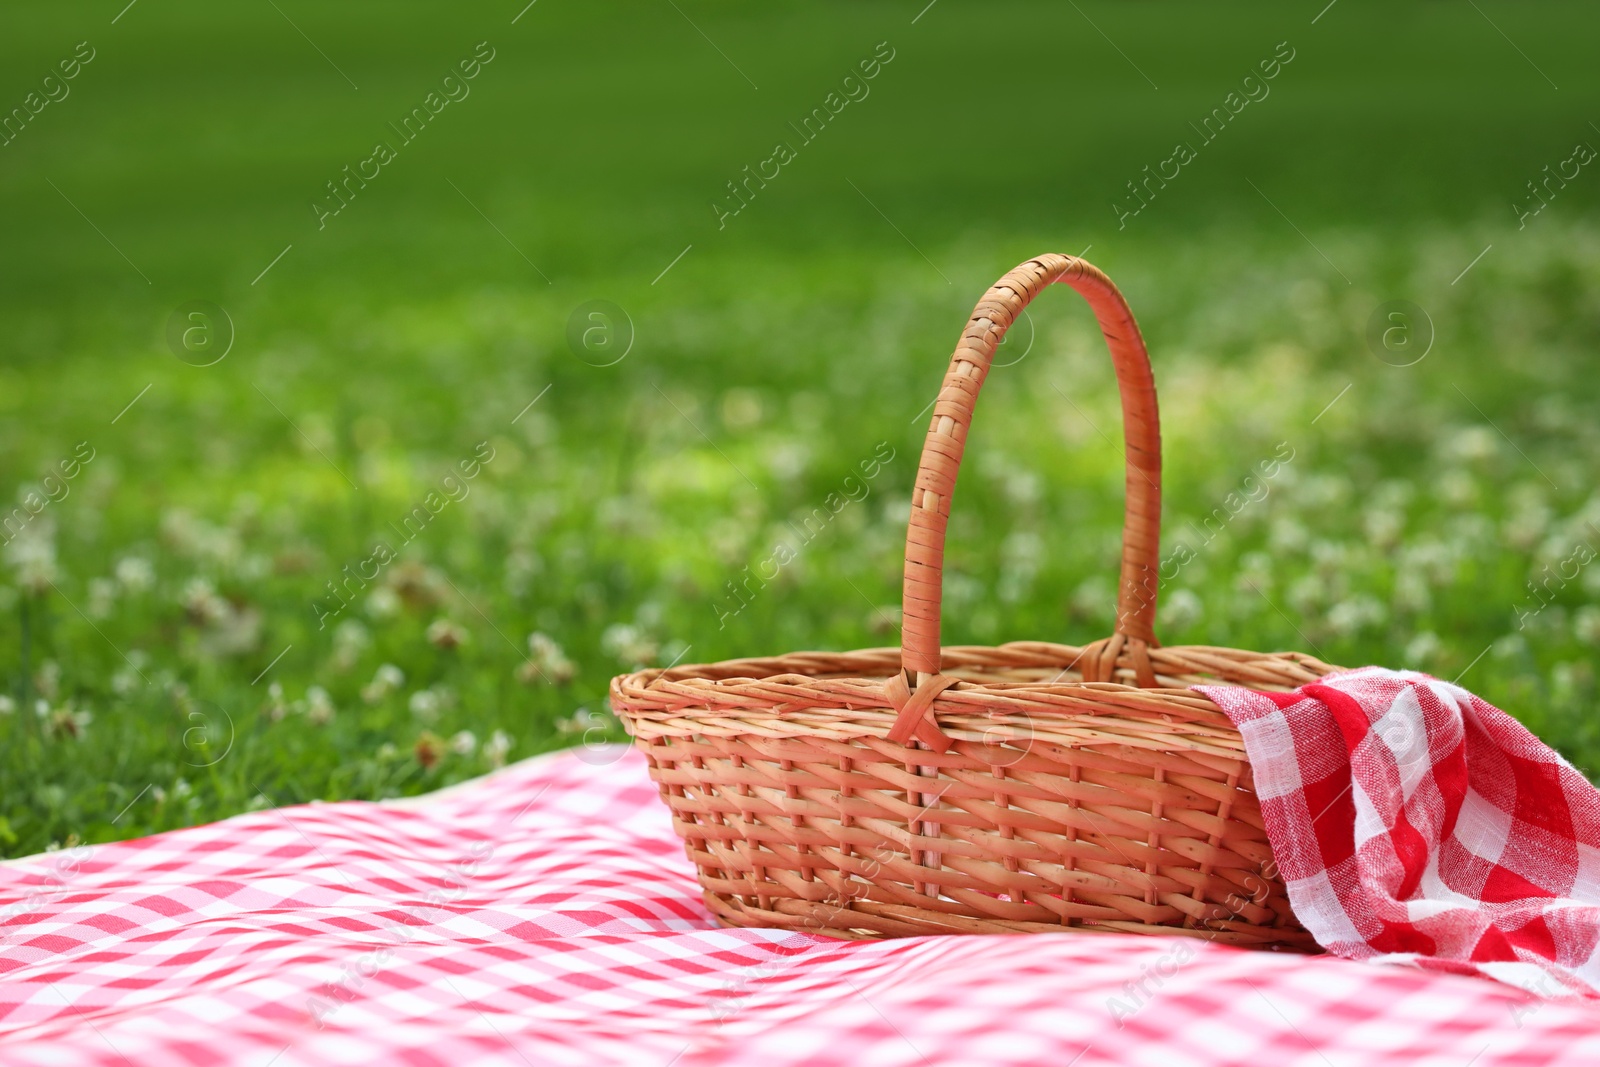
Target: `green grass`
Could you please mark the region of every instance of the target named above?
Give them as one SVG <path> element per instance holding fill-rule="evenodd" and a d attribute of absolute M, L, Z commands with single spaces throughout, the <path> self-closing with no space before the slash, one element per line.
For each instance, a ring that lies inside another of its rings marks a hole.
<path fill-rule="evenodd" d="M 0 494 L 20 500 L 83 441 L 95 454 L 9 549 L 0 583 L 0 847 L 8 854 L 155 832 L 271 803 L 412 794 L 485 771 L 497 730 L 511 759 L 619 732 L 605 713 L 609 677 L 635 664 L 892 643 L 908 496 L 924 419 L 960 325 L 987 284 L 1031 253 L 1084 249 L 1122 285 L 1150 341 L 1164 413 L 1167 551 L 1188 540 L 1197 554 L 1162 590 L 1162 640 L 1310 650 L 1335 663 L 1413 666 L 1461 681 L 1518 716 L 1589 772 L 1600 771 L 1594 668 L 1600 625 L 1600 566 L 1579 567 L 1534 617 L 1527 585 L 1599 541 L 1597 351 L 1600 340 L 1600 177 L 1586 168 L 1522 229 L 1511 204 L 1593 130 L 1595 15 L 1579 5 L 1448 7 L 1310 7 L 1134 5 L 1041 5 L 917 4 L 599 4 L 496 5 L 136 4 L 38 5 L 0 15 L 0 106 L 10 107 L 85 38 L 97 56 L 0 156 Z M 989 379 L 954 506 L 944 633 L 948 643 L 1103 637 L 1111 626 L 1122 487 L 1114 380 L 1090 316 L 1065 289 L 1036 303 L 1032 349 Z M 320 231 L 309 202 L 485 39 L 496 51 L 470 88 Z M 1285 39 L 1296 58 L 1125 230 L 1109 205 Z M 720 230 L 711 205 L 883 40 L 895 55 L 854 102 Z M 725 589 L 882 446 L 895 457 L 750 606 L 718 627 Z M 1365 339 L 1375 308 L 1394 299 L 1424 307 L 1438 334 L 1425 360 L 1406 368 L 1379 361 Z M 224 306 L 238 335 L 221 363 L 190 367 L 167 348 L 168 316 L 193 299 Z M 568 348 L 569 317 L 597 298 L 626 309 L 634 344 L 613 366 Z M 394 528 L 484 441 L 494 456 L 408 545 Z M 399 557 L 323 627 L 327 587 L 382 539 Z M 1206 545 L 1194 531 L 1282 444 L 1294 458 Z M 385 663 L 404 675 L 397 687 L 371 686 Z"/>

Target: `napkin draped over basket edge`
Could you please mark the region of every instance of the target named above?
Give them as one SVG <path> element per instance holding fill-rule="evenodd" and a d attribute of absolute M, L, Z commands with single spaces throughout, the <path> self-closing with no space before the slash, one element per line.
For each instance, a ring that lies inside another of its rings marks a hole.
<path fill-rule="evenodd" d="M 1230 686 L 1196 686 L 1225 711 L 1242 733 L 1272 850 L 1296 916 L 1327 951 L 1346 958 L 1410 964 L 1429 969 L 1481 975 L 1548 997 L 1600 998 L 1600 793 L 1580 772 L 1511 716 L 1459 686 L 1416 672 L 1369 667 L 1335 674 L 1290 692 L 1261 692 Z"/>

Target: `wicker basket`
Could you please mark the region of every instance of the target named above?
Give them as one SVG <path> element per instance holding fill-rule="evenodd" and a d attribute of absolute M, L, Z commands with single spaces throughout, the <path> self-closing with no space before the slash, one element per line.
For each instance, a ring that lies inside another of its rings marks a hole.
<path fill-rule="evenodd" d="M 1078 258 L 1045 254 L 1012 270 L 984 295 L 963 332 L 934 410 L 914 486 L 905 565 L 902 647 L 839 653 L 817 652 L 643 671 L 612 680 L 611 704 L 643 751 L 701 881 L 707 906 L 727 925 L 792 928 L 850 938 L 1073 929 L 1194 935 L 1237 945 L 1315 947 L 1292 913 L 1272 859 L 1240 734 L 1212 701 L 1187 686 L 1204 682 L 1286 690 L 1333 669 L 1308 656 L 1196 646 L 1161 648 L 1153 635 L 1160 506 L 1160 443 L 1154 384 L 1143 339 L 1121 294 L 1102 272 Z M 1060 280 L 1088 299 L 1109 345 L 1121 392 L 1127 460 L 1127 497 L 1117 621 L 1113 636 L 1082 647 L 1034 642 L 940 649 L 941 569 L 949 503 L 977 395 L 1004 332 L 1041 288 Z"/>

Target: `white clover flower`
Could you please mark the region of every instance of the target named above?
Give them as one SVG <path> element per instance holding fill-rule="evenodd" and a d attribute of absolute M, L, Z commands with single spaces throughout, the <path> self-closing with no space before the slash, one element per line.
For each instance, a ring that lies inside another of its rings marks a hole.
<path fill-rule="evenodd" d="M 769 470 L 778 481 L 789 482 L 794 481 L 804 474 L 810 462 L 810 452 L 804 442 L 789 438 L 784 438 L 777 442 L 768 452 L 767 465 Z"/>
<path fill-rule="evenodd" d="M 159 526 L 162 538 L 180 552 L 190 554 L 193 545 L 197 539 L 195 528 L 198 521 L 188 510 L 179 508 L 169 508 L 162 513 Z"/>
<path fill-rule="evenodd" d="M 613 720 L 608 716 L 599 714 L 586 707 L 579 707 L 571 717 L 556 720 L 557 732 L 564 735 L 584 734 L 591 730 L 606 730 Z"/>
<path fill-rule="evenodd" d="M 1366 511 L 1363 517 L 1364 532 L 1373 544 L 1386 548 L 1392 546 L 1398 542 L 1405 526 L 1404 515 L 1392 509 L 1375 507 Z"/>
<path fill-rule="evenodd" d="M 1380 506 L 1404 508 L 1416 497 L 1416 486 L 1409 481 L 1401 479 L 1386 479 L 1378 484 L 1371 492 L 1371 499 Z"/>
<path fill-rule="evenodd" d="M 370 633 L 365 625 L 355 619 L 346 619 L 337 625 L 333 634 L 333 643 L 336 648 L 347 648 L 359 650 L 368 646 L 371 642 Z"/>
<path fill-rule="evenodd" d="M 1326 583 L 1314 575 L 1307 574 L 1296 580 L 1289 588 L 1287 596 L 1291 608 L 1300 615 L 1310 615 L 1319 611 L 1330 591 Z"/>
<path fill-rule="evenodd" d="M 1402 654 L 1402 661 L 1405 666 L 1413 668 L 1424 667 L 1434 662 L 1443 648 L 1439 636 L 1429 630 L 1418 634 L 1408 642 Z"/>
<path fill-rule="evenodd" d="M 1479 494 L 1477 483 L 1469 472 L 1460 468 L 1451 468 L 1438 478 L 1437 488 L 1439 497 L 1450 505 L 1457 508 L 1469 507 L 1477 502 Z"/>
<path fill-rule="evenodd" d="M 62 673 L 59 663 L 52 659 L 45 659 L 39 666 L 33 678 L 34 686 L 42 696 L 53 701 L 59 693 L 60 682 Z"/>
<path fill-rule="evenodd" d="M 1271 522 L 1268 536 L 1269 548 L 1278 553 L 1302 551 L 1310 541 L 1310 534 L 1304 525 L 1294 519 L 1285 517 L 1276 517 Z"/>
<path fill-rule="evenodd" d="M 394 589 L 386 585 L 377 587 L 366 599 L 365 608 L 368 614 L 374 618 L 382 620 L 391 618 L 398 614 L 402 606 L 401 599 Z"/>
<path fill-rule="evenodd" d="M 484 757 L 490 766 L 496 768 L 503 766 L 514 742 L 503 730 L 495 729 L 488 740 L 484 745 L 483 750 Z"/>
<path fill-rule="evenodd" d="M 527 684 L 543 681 L 555 684 L 564 684 L 572 679 L 576 672 L 575 666 L 566 655 L 559 644 L 543 633 L 535 632 L 528 639 L 531 658 L 520 666 L 517 673 L 518 679 Z"/>
<path fill-rule="evenodd" d="M 206 522 L 184 509 L 171 509 L 163 514 L 160 525 L 162 538 L 180 554 L 194 559 L 210 561 L 230 567 L 237 562 L 241 554 L 241 543 L 235 530 Z"/>
<path fill-rule="evenodd" d="M 1527 652 L 1527 641 L 1520 633 L 1512 633 L 1501 637 L 1493 643 L 1491 655 L 1498 659 L 1506 660 L 1523 657 Z"/>
<path fill-rule="evenodd" d="M 1419 569 L 1403 569 L 1396 575 L 1393 595 L 1394 605 L 1397 610 L 1414 613 L 1426 612 L 1431 606 L 1432 593 L 1425 576 Z"/>
<path fill-rule="evenodd" d="M 625 665 L 647 664 L 653 661 L 658 651 L 658 644 L 639 628 L 628 624 L 613 624 L 602 633 L 601 644 L 603 649 Z"/>
<path fill-rule="evenodd" d="M 453 592 L 449 578 L 437 569 L 412 559 L 394 564 L 386 573 L 384 585 L 394 591 L 402 602 L 414 606 L 427 606 L 440 604 L 450 598 Z"/>
<path fill-rule="evenodd" d="M 640 534 L 649 527 L 650 519 L 646 504 L 639 498 L 628 495 L 606 496 L 598 501 L 594 509 L 595 521 L 599 527 L 620 534 Z"/>
<path fill-rule="evenodd" d="M 1489 459 L 1499 452 L 1499 442 L 1494 432 L 1489 427 L 1473 425 L 1457 430 L 1446 442 L 1446 450 L 1448 454 L 1470 461 Z"/>
<path fill-rule="evenodd" d="M 962 610 L 980 603 L 986 591 L 982 582 L 970 575 L 959 573 L 949 573 L 944 576 L 943 587 L 944 602 L 953 610 Z"/>
<path fill-rule="evenodd" d="M 155 579 L 154 568 L 148 560 L 138 556 L 127 556 L 118 561 L 114 570 L 115 579 L 127 592 L 141 592 L 147 590 L 153 586 Z"/>
<path fill-rule="evenodd" d="M 1582 576 L 1581 583 L 1585 592 L 1591 595 L 1600 596 L 1600 567 L 1592 564 L 1585 568 Z"/>
<path fill-rule="evenodd" d="M 1035 472 L 1016 466 L 1008 466 L 1000 482 L 1002 492 L 1011 504 L 1019 508 L 1026 508 L 1037 504 L 1042 496 L 1042 483 L 1040 478 Z"/>
<path fill-rule="evenodd" d="M 1023 599 L 1033 586 L 1045 554 L 1043 541 L 1036 532 L 1029 530 L 1015 530 L 1004 539 L 1000 547 L 1000 573 L 997 585 L 997 595 L 1002 602 L 1015 603 Z"/>
<path fill-rule="evenodd" d="M 1344 544 L 1318 538 L 1310 546 L 1310 555 L 1313 563 L 1317 570 L 1324 573 L 1337 573 L 1347 569 L 1350 553 Z"/>
<path fill-rule="evenodd" d="M 518 548 L 511 551 L 506 558 L 504 573 L 504 582 L 506 591 L 515 597 L 523 597 L 532 587 L 533 579 L 543 572 L 543 561 L 536 553 L 524 548 Z"/>
<path fill-rule="evenodd" d="M 1312 507 L 1326 507 L 1337 508 L 1347 503 L 1352 495 L 1353 487 L 1347 477 L 1328 474 L 1316 474 L 1307 478 L 1298 492 L 1299 498 Z"/>
<path fill-rule="evenodd" d="M 1432 584 L 1441 586 L 1450 584 L 1454 580 L 1457 564 L 1462 555 L 1460 545 L 1427 538 L 1408 545 L 1396 557 L 1396 568 L 1401 571 L 1415 571 Z"/>
<path fill-rule="evenodd" d="M 415 692 L 409 697 L 408 706 L 412 715 L 425 722 L 432 722 L 437 720 L 441 709 L 441 702 L 437 694 L 432 689 L 424 689 Z"/>
<path fill-rule="evenodd" d="M 365 625 L 354 619 L 345 619 L 337 625 L 332 636 L 333 649 L 332 666 L 339 671 L 347 671 L 354 666 L 362 651 L 371 644 L 370 633 Z"/>
<path fill-rule="evenodd" d="M 419 736 L 413 749 L 413 753 L 418 763 L 426 770 L 430 770 L 439 763 L 445 751 L 445 743 L 432 732 L 425 730 Z"/>
<path fill-rule="evenodd" d="M 209 580 L 203 577 L 190 578 L 180 594 L 180 600 L 191 620 L 199 624 L 214 624 L 222 622 L 232 612 L 227 602 L 217 595 L 214 587 Z"/>
<path fill-rule="evenodd" d="M 55 738 L 71 738 L 83 742 L 88 727 L 93 718 L 92 713 L 85 709 L 76 709 L 70 701 L 61 707 L 52 709 L 43 701 L 39 701 L 42 708 L 48 734 Z"/>
<path fill-rule="evenodd" d="M 449 739 L 448 746 L 452 752 L 464 756 L 473 754 L 477 747 L 477 739 L 471 731 L 463 730 L 457 732 Z"/>
<path fill-rule="evenodd" d="M 1271 571 L 1248 568 L 1241 563 L 1240 569 L 1234 575 L 1232 584 L 1234 593 L 1239 595 L 1235 605 L 1247 605 L 1253 599 L 1255 603 L 1242 616 L 1235 612 L 1236 617 L 1243 619 L 1253 617 L 1256 607 L 1263 605 L 1262 596 L 1272 598 L 1275 586 L 1274 575 Z"/>
<path fill-rule="evenodd" d="M 1541 504 L 1531 504 L 1518 508 L 1505 522 L 1505 538 L 1513 547 L 1525 552 L 1530 550 L 1541 541 L 1547 537 L 1551 515 L 1549 508 Z"/>
<path fill-rule="evenodd" d="M 1593 605 L 1586 605 L 1578 610 L 1573 621 L 1573 627 L 1575 635 L 1580 642 L 1591 645 L 1600 645 L 1600 608 Z"/>
<path fill-rule="evenodd" d="M 94 619 L 104 619 L 110 616 L 114 610 L 115 600 L 118 588 L 114 580 L 103 578 L 94 578 L 89 581 L 87 614 Z"/>
<path fill-rule="evenodd" d="M 427 640 L 436 647 L 446 650 L 452 650 L 458 648 L 469 640 L 469 633 L 458 624 L 447 618 L 441 617 L 430 623 L 426 631 Z"/>
<path fill-rule="evenodd" d="M 265 709 L 270 721 L 281 721 L 290 711 L 284 697 L 284 692 L 281 682 L 275 680 L 268 685 L 268 702 Z"/>
<path fill-rule="evenodd" d="M 1200 599 L 1193 591 L 1186 589 L 1178 589 L 1163 598 L 1159 605 L 1158 612 L 1163 630 L 1184 631 L 1197 622 L 1204 616 L 1203 604 Z"/>
<path fill-rule="evenodd" d="M 315 725 L 325 725 L 334 717 L 336 710 L 331 698 L 325 689 L 319 686 L 310 686 L 306 692 L 306 718 Z"/>
<path fill-rule="evenodd" d="M 259 643 L 262 621 L 261 613 L 253 607 L 236 608 L 228 601 L 222 600 L 225 611 L 216 621 L 208 625 L 200 640 L 198 647 L 202 654 L 211 657 L 242 654 L 255 649 Z"/>
<path fill-rule="evenodd" d="M 1262 551 L 1251 551 L 1244 554 L 1239 558 L 1238 569 L 1240 573 L 1269 580 L 1276 569 L 1276 562 L 1270 553 Z M 1257 585 L 1264 584 L 1258 580 Z"/>
<path fill-rule="evenodd" d="M 1383 605 L 1370 596 L 1359 595 L 1340 602 L 1328 610 L 1326 621 L 1330 629 L 1343 636 L 1352 635 L 1367 627 L 1384 621 L 1388 615 Z"/>
<path fill-rule="evenodd" d="M 1592 681 L 1593 673 L 1590 665 L 1568 662 L 1556 663 L 1551 672 L 1551 690 L 1554 701 L 1559 704 L 1569 704 L 1574 701 L 1579 691 L 1587 682 Z"/>
<path fill-rule="evenodd" d="M 1069 606 L 1074 613 L 1083 616 L 1096 616 L 1110 613 L 1115 602 L 1115 597 L 1108 582 L 1103 576 L 1096 574 L 1086 579 L 1077 586 L 1069 597 Z"/>
<path fill-rule="evenodd" d="M 718 561 L 730 567 L 737 567 L 744 560 L 755 532 L 734 516 L 721 516 L 707 525 L 704 532 L 704 541 Z"/>
<path fill-rule="evenodd" d="M 46 516 L 31 521 L 5 546 L 4 557 L 15 573 L 19 587 L 37 596 L 52 587 L 59 576 L 54 539 L 54 525 L 50 517 Z"/>
<path fill-rule="evenodd" d="M 8 696 L 0 695 L 0 715 L 13 715 L 16 709 L 16 704 L 14 699 Z"/>
<path fill-rule="evenodd" d="M 385 663 L 378 667 L 372 681 L 362 688 L 361 694 L 364 701 L 369 704 L 377 703 L 404 683 L 404 674 L 396 665 Z"/>
<path fill-rule="evenodd" d="M 125 697 L 134 691 L 141 684 L 141 680 L 137 672 L 128 666 L 123 666 L 113 673 L 110 684 L 113 692 L 120 696 Z"/>

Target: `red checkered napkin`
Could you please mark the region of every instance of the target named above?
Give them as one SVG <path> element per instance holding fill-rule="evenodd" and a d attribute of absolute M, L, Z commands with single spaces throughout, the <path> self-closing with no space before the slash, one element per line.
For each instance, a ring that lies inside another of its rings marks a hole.
<path fill-rule="evenodd" d="M 1579 1064 L 1600 1062 L 1600 1009 L 1584 1003 L 1549 1003 L 1492 982 L 1321 958 L 1247 952 L 1189 939 L 1080 934 L 845 942 L 802 934 L 716 928 L 640 755 L 617 748 L 527 762 L 419 802 L 317 804 L 259 813 L 155 837 L 51 854 L 0 867 L 0 1063 L 8 1067 L 232 1067 L 521 1067 L 563 1065 L 819 1067 L 842 1063 L 887 1067 L 1147 1064 L 1153 1067 Z"/>
<path fill-rule="evenodd" d="M 1433 970 L 1480 974 L 1547 996 L 1600 997 L 1600 794 L 1580 773 L 1514 719 L 1460 687 L 1414 672 L 1366 668 L 1334 675 L 1290 693 L 1261 693 L 1226 687 L 1199 687 L 1232 717 L 1244 737 L 1270 841 L 1296 915 L 1324 948 L 1346 958 L 1412 963 Z"/>

